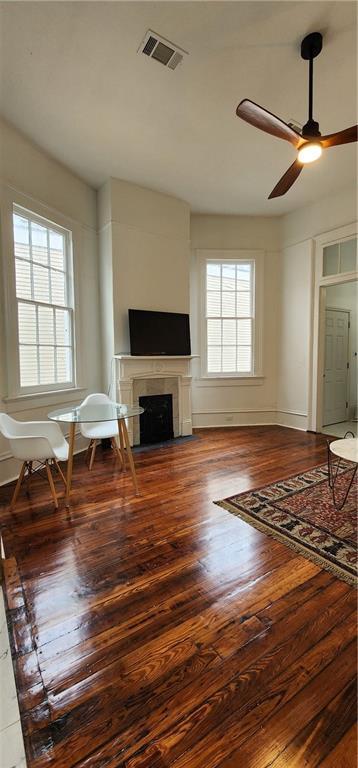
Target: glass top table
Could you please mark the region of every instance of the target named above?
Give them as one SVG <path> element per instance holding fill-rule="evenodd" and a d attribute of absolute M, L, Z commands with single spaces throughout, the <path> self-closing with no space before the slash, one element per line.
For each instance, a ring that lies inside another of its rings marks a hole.
<path fill-rule="evenodd" d="M 113 403 L 111 404 L 96 404 L 80 406 L 72 408 L 63 408 L 50 412 L 47 417 L 51 420 L 66 423 L 85 423 L 107 421 L 116 421 L 136 416 L 142 414 L 145 410 L 139 406 L 132 407 L 121 404 Z"/>
<path fill-rule="evenodd" d="M 71 490 L 74 446 L 76 425 L 83 423 L 117 422 L 118 426 L 119 448 L 115 439 L 114 447 L 121 461 L 125 472 L 127 457 L 130 469 L 136 494 L 139 494 L 134 462 L 129 439 L 126 423 L 126 419 L 141 415 L 145 410 L 139 406 L 129 406 L 113 402 L 106 404 L 102 403 L 76 406 L 71 408 L 67 407 L 52 411 L 48 414 L 48 418 L 53 421 L 69 424 L 69 448 L 67 468 L 66 489 L 66 507 L 69 507 L 70 494 Z"/>

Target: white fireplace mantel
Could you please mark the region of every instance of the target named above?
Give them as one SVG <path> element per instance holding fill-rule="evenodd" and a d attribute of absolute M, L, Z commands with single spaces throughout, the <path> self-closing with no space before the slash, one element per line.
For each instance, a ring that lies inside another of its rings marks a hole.
<path fill-rule="evenodd" d="M 117 401 L 130 406 L 137 404 L 134 397 L 134 382 L 139 380 L 168 379 L 175 379 L 178 387 L 178 434 L 182 436 L 192 434 L 191 382 L 191 360 L 199 355 L 181 356 L 133 356 L 126 354 L 117 354 L 115 358 L 115 389 Z M 138 441 L 133 439 L 138 432 L 132 418 L 128 422 L 128 430 L 131 444 Z"/>

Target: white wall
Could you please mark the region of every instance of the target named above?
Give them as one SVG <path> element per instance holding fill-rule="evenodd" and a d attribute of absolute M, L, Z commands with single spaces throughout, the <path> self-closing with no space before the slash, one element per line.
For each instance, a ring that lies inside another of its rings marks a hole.
<path fill-rule="evenodd" d="M 280 223 L 279 218 L 199 215 L 191 215 L 191 243 L 192 249 L 191 290 L 192 347 L 194 352 L 199 352 L 200 303 L 199 298 L 199 250 L 264 250 L 264 267 L 263 324 L 263 377 L 258 379 L 210 380 L 201 378 L 200 361 L 193 363 L 193 426 L 210 426 L 235 424 L 271 423 L 276 421 L 277 316 L 277 285 L 279 270 L 279 231 Z"/>
<path fill-rule="evenodd" d="M 349 415 L 351 420 L 354 416 L 357 405 L 357 372 L 358 338 L 358 285 L 357 280 L 328 287 L 326 289 L 325 303 L 327 308 L 335 308 L 349 310 L 350 314 L 349 347 L 349 391 L 348 395 Z"/>
<path fill-rule="evenodd" d="M 99 192 L 100 260 L 103 334 L 111 337 L 112 353 L 129 353 L 128 308 L 135 308 L 189 313 L 189 271 L 190 255 L 189 238 L 190 214 L 188 204 L 175 198 L 117 179 L 110 179 Z M 109 250 L 112 258 L 112 286 L 109 285 L 108 270 Z M 105 243 L 103 233 L 109 229 L 111 242 Z M 110 349 L 107 353 L 106 370 L 109 376 L 110 360 Z M 111 308 L 108 299 L 111 290 L 112 294 Z"/>
<path fill-rule="evenodd" d="M 313 315 L 315 239 L 319 235 L 354 222 L 356 218 L 357 191 L 355 187 L 350 187 L 308 206 L 282 217 L 280 226 L 281 240 L 281 268 L 279 314 L 279 325 L 280 331 L 277 376 L 277 399 L 278 421 L 286 425 L 307 429 L 309 425 L 309 415 L 312 379 Z"/>
<path fill-rule="evenodd" d="M 339 191 L 335 194 L 280 218 L 191 215 L 192 266 L 191 271 L 191 302 L 193 351 L 199 351 L 198 260 L 197 252 L 201 249 L 263 249 L 265 253 L 265 284 L 263 313 L 264 336 L 263 340 L 264 356 L 263 366 L 264 380 L 253 383 L 209 382 L 200 379 L 199 363 L 194 363 L 193 400 L 194 422 L 196 426 L 274 422 L 307 430 L 312 386 L 312 353 L 315 238 L 321 234 L 353 222 L 356 217 L 356 189 L 352 187 Z"/>
<path fill-rule="evenodd" d="M 5 340 L 6 334 L 3 269 L 0 274 L 1 303 L 0 312 L 0 394 L 2 408 L 22 419 L 45 418 L 49 410 L 69 402 L 79 402 L 86 393 L 106 386 L 113 353 L 129 352 L 127 311 L 129 307 L 188 312 L 191 306 L 192 351 L 199 353 L 198 250 L 263 250 L 265 270 L 263 306 L 263 377 L 254 381 L 203 381 L 198 363 L 194 363 L 193 400 L 194 424 L 198 426 L 278 422 L 306 429 L 311 385 L 313 265 L 315 236 L 354 221 L 356 216 L 356 190 L 351 188 L 281 218 L 198 215 L 190 217 L 189 206 L 181 200 L 117 179 L 109 179 L 98 194 L 80 179 L 28 141 L 2 120 L 0 147 L 0 198 L 3 262 L 8 256 L 10 240 L 3 234 L 9 230 L 12 201 L 17 202 L 41 215 L 59 222 L 74 232 L 78 298 L 76 320 L 80 335 L 81 368 L 78 391 L 12 399 L 8 386 Z M 16 475 L 18 466 L 9 456 L 7 442 L 0 441 L 0 483 Z M 99 226 L 100 252 L 98 261 L 96 225 L 97 208 Z"/>
<path fill-rule="evenodd" d="M 306 240 L 301 243 L 284 248 L 281 254 L 280 265 L 278 308 L 278 349 L 277 372 L 277 417 L 279 424 L 306 429 L 310 386 L 310 356 L 312 309 L 312 290 L 313 246 L 311 240 Z"/>
<path fill-rule="evenodd" d="M 5 121 L 0 121 L 0 178 L 1 252 L 2 267 L 0 271 L 1 288 L 0 319 L 0 408 L 23 420 L 40 419 L 46 418 L 48 412 L 64 404 L 79 402 L 87 393 L 102 388 L 102 369 L 99 330 L 99 305 L 95 191 L 67 169 L 55 161 L 26 139 Z M 67 392 L 17 398 L 13 399 L 8 387 L 8 376 L 6 350 L 5 302 L 4 297 L 6 272 L 11 245 L 9 234 L 11 230 L 11 214 L 13 201 L 72 230 L 74 246 L 74 265 L 76 278 L 76 314 L 75 319 L 80 341 L 79 357 L 78 390 Z M 0 484 L 17 475 L 19 464 L 10 457 L 8 442 L 0 438 Z"/>
<path fill-rule="evenodd" d="M 281 218 L 281 248 L 307 240 L 355 221 L 357 217 L 357 190 L 354 185 L 337 191 L 334 195 L 327 196 L 313 204 L 301 208 Z"/>

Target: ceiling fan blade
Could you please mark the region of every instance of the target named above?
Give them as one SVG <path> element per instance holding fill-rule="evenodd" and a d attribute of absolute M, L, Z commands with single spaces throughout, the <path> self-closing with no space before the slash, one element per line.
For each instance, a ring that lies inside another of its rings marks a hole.
<path fill-rule="evenodd" d="M 279 118 L 259 105 L 248 99 L 244 99 L 239 104 L 236 110 L 236 115 L 252 125 L 276 137 L 288 141 L 297 148 L 302 145 L 305 141 L 300 134 Z"/>
<path fill-rule="evenodd" d="M 329 135 L 323 136 L 319 139 L 320 144 L 325 148 L 333 146 L 341 145 L 358 141 L 358 126 L 354 125 L 344 130 Z"/>
<path fill-rule="evenodd" d="M 270 199 L 284 195 L 291 187 L 294 183 L 298 177 L 304 165 L 297 160 L 295 160 L 293 164 L 290 166 L 286 172 L 281 178 L 275 187 L 270 194 L 268 199 Z"/>

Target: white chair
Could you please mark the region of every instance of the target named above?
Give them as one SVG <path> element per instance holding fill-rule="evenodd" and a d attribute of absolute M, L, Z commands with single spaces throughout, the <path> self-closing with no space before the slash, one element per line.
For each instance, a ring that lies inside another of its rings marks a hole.
<path fill-rule="evenodd" d="M 58 501 L 51 471 L 51 464 L 55 465 L 65 485 L 66 481 L 58 462 L 68 460 L 68 444 L 57 424 L 49 421 L 33 422 L 19 422 L 5 413 L 0 413 L 0 432 L 9 440 L 13 456 L 23 461 L 20 473 L 10 505 L 11 512 L 17 500 L 22 482 L 26 473 L 28 484 L 28 489 L 33 469 L 33 461 L 45 466 L 48 480 L 56 510 L 58 506 Z"/>
<path fill-rule="evenodd" d="M 97 444 L 99 440 L 106 439 L 110 439 L 113 451 L 121 463 L 122 467 L 124 466 L 123 455 L 123 448 L 121 439 L 121 435 L 119 435 L 118 422 L 115 420 L 111 421 L 91 422 L 80 423 L 80 429 L 82 436 L 90 440 L 87 450 L 86 461 L 90 454 L 89 467 L 90 471 L 93 465 Z M 95 393 L 87 396 L 81 404 L 81 408 L 85 406 L 106 405 L 113 403 L 105 393 Z M 118 446 L 118 437 L 121 442 L 121 447 Z"/>

